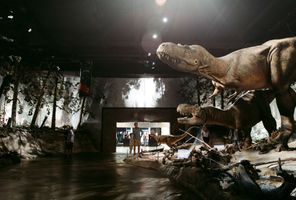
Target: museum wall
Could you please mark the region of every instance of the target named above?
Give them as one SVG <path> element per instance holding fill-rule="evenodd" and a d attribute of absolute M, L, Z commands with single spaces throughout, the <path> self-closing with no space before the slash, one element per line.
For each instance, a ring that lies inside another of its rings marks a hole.
<path fill-rule="evenodd" d="M 179 103 L 186 102 L 180 91 L 182 88 L 183 82 L 183 78 L 95 78 L 92 83 L 92 97 L 88 103 L 88 108 L 89 114 L 87 119 L 84 123 L 93 138 L 102 151 L 113 151 L 115 146 L 116 120 L 114 121 L 114 119 L 118 119 L 120 121 L 138 120 L 139 119 L 129 117 L 134 110 L 141 110 L 141 112 L 148 112 L 149 115 L 153 108 L 160 108 L 158 120 L 162 119 L 166 119 L 161 116 L 165 114 L 160 110 L 170 110 L 175 119 L 174 120 L 176 124 L 176 108 Z M 113 114 L 107 113 L 103 114 L 103 110 L 111 109 L 116 110 Z M 155 120 L 154 116 L 153 119 L 145 118 L 144 121 Z M 123 108 L 129 108 L 124 111 L 125 115 L 122 115 Z M 103 118 L 106 122 L 106 124 L 101 123 Z M 112 118 L 113 120 L 109 121 L 107 119 Z M 155 111 L 155 109 L 153 112 L 156 117 Z M 171 117 L 169 121 L 173 121 Z M 103 126 L 105 130 L 101 130 Z M 126 115 L 126 120 L 124 119 Z"/>
<path fill-rule="evenodd" d="M 102 108 L 174 108 L 181 103 L 189 103 L 196 104 L 198 103 L 197 88 L 199 88 L 200 97 L 200 101 L 204 102 L 213 90 L 210 82 L 204 79 L 197 80 L 196 78 L 145 78 L 139 79 L 117 78 L 98 78 L 93 81 L 93 100 L 90 105 L 89 110 L 96 113 L 90 114 L 86 123 L 94 133 L 91 135 L 95 136 L 99 134 L 97 139 L 98 145 L 103 147 L 106 145 L 102 145 Z M 252 138 L 259 139 L 266 137 L 269 133 L 264 129 L 262 121 L 252 128 Z M 272 115 L 276 118 L 278 128 L 280 125 L 280 116 L 275 102 L 274 100 L 271 104 Z M 215 103 L 214 103 L 216 107 L 221 108 L 221 96 L 216 96 Z M 213 101 L 207 101 L 203 106 L 213 106 Z M 108 133 L 103 133 L 104 137 L 104 141 L 114 137 L 112 136 L 108 139 L 105 139 L 107 134 L 112 134 L 109 130 Z M 224 107 L 230 106 L 224 102 Z M 107 130 L 106 126 L 113 126 L 109 124 L 104 127 Z M 229 94 L 225 92 L 224 95 L 226 96 Z M 113 131 L 115 127 L 110 127 Z M 108 116 L 112 118 L 114 116 Z"/>
<path fill-rule="evenodd" d="M 203 78 L 198 77 L 194 78 L 185 77 L 183 78 L 93 78 L 91 86 L 91 96 L 86 98 L 86 103 L 82 117 L 82 125 L 89 131 L 91 139 L 95 142 L 98 147 L 101 145 L 102 131 L 102 112 L 103 108 L 174 108 L 181 103 L 192 103 L 190 104 L 204 103 L 213 90 L 211 82 Z M 64 125 L 71 125 L 77 128 L 81 111 L 82 98 L 79 97 L 78 91 L 80 78 L 76 75 L 65 75 L 65 81 L 71 82 L 74 87 L 68 87 L 64 97 L 58 100 L 58 107 L 56 113 L 56 126 L 60 127 Z M 17 126 L 28 126 L 32 116 L 32 105 L 27 104 L 25 97 L 20 93 L 18 96 Z M 40 126 L 46 117 L 45 126 L 51 126 L 52 106 L 52 101 L 50 96 L 46 96 L 44 100 L 49 102 L 44 105 L 38 115 L 36 126 Z M 12 90 L 9 90 L 6 97 L 0 99 L 1 119 L 5 125 L 11 115 L 11 104 Z M 257 138 L 264 137 L 268 134 L 264 129 L 262 123 L 260 123 L 252 129 L 252 135 Z M 277 125 L 280 126 L 280 117 L 275 102 L 271 104 L 272 113 L 277 121 Z M 222 108 L 220 95 L 215 98 L 214 104 L 217 108 Z M 67 112 L 59 108 L 67 104 L 69 109 Z M 213 105 L 213 101 L 207 101 L 203 106 Z M 71 101 L 66 103 L 65 96 L 70 97 Z M 224 101 L 224 107 L 228 106 Z M 20 89 L 25 86 L 21 84 Z M 0 77 L 0 82 L 2 82 L 2 77 Z M 224 96 L 228 95 L 225 91 Z"/>

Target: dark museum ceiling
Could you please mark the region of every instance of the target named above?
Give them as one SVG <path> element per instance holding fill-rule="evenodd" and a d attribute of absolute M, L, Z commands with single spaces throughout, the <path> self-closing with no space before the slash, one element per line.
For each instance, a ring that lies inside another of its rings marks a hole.
<path fill-rule="evenodd" d="M 271 39 L 295 36 L 296 32 L 296 0 L 167 0 L 163 6 L 158 6 L 154 0 L 9 0 L 1 0 L 0 9 L 0 47 L 1 55 L 21 55 L 24 61 L 33 65 L 46 62 L 52 62 L 60 66 L 61 70 L 74 71 L 79 71 L 82 62 L 92 61 L 94 76 L 111 77 L 134 77 L 150 75 L 163 77 L 180 76 L 180 73 L 159 62 L 155 56 L 155 49 L 161 41 L 170 41 L 185 44 L 201 44 L 217 57 L 241 48 L 256 45 Z M 165 16 L 168 22 L 162 21 Z M 153 38 L 153 34 L 157 34 L 157 38 Z"/>

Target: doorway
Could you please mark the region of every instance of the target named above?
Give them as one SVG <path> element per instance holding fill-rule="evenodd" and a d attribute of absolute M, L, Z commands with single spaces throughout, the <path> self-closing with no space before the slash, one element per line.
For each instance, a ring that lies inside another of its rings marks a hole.
<path fill-rule="evenodd" d="M 141 138 L 141 149 L 144 150 L 149 150 L 155 148 L 157 145 L 156 141 L 150 136 L 151 134 L 162 135 L 170 135 L 170 122 L 138 122 L 138 125 L 141 130 L 142 133 Z M 117 122 L 116 125 L 116 153 L 124 153 L 129 154 L 130 134 L 131 134 L 133 130 L 134 122 Z"/>
<path fill-rule="evenodd" d="M 131 132 L 134 122 L 138 122 L 140 128 L 143 128 L 144 132 L 149 132 L 150 127 L 150 133 L 153 129 L 157 131 L 161 129 L 161 134 L 170 134 L 174 135 L 178 133 L 180 126 L 176 120 L 179 115 L 176 111 L 176 108 L 102 108 L 102 131 L 100 134 L 101 152 L 111 153 L 116 151 L 116 141 L 117 127 L 117 123 L 123 123 L 118 125 L 119 131 Z M 165 125 L 158 124 L 163 122 L 169 124 Z"/>

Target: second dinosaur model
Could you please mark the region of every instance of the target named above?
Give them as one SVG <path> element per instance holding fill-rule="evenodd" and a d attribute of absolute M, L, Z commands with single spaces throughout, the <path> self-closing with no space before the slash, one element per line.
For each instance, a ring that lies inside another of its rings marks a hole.
<path fill-rule="evenodd" d="M 184 133 L 180 135 L 160 135 L 158 136 L 154 134 L 151 134 L 151 137 L 155 139 L 158 145 L 159 144 L 166 144 L 170 147 L 171 147 L 179 141 L 186 137 L 187 135 L 186 131 L 185 133 Z"/>
<path fill-rule="evenodd" d="M 275 97 L 274 91 L 270 90 L 259 90 L 257 91 L 249 91 L 244 95 L 238 99 L 227 109 L 223 110 L 210 106 L 206 107 L 202 107 L 195 105 L 184 104 L 180 104 L 177 108 L 177 112 L 187 117 L 178 118 L 178 122 L 182 124 L 199 125 L 206 124 L 215 125 L 219 125 L 238 130 L 244 130 L 249 140 L 250 138 L 250 133 L 252 126 L 256 125 L 258 122 L 262 121 L 264 126 L 270 135 L 276 128 L 276 122 L 271 113 L 269 104 Z"/>

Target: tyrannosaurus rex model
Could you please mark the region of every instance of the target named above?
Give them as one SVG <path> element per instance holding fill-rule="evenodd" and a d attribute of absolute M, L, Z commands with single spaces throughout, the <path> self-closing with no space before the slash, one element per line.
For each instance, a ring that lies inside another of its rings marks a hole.
<path fill-rule="evenodd" d="M 250 90 L 266 88 L 287 89 L 291 83 L 296 80 L 296 37 L 290 38 L 269 41 L 257 46 L 241 49 L 222 57 L 217 58 L 212 55 L 204 48 L 198 45 L 183 45 L 167 42 L 160 45 L 156 52 L 160 60 L 177 70 L 205 76 L 206 77 L 217 82 L 226 87 L 230 87 L 239 90 Z"/>
<path fill-rule="evenodd" d="M 177 111 L 182 115 L 191 117 L 186 117 L 178 118 L 178 122 L 182 124 L 199 125 L 206 124 L 215 125 L 219 125 L 238 130 L 244 130 L 249 140 L 250 138 L 250 132 L 252 127 L 259 122 L 262 121 L 265 127 L 269 134 L 276 130 L 276 122 L 271 113 L 269 104 L 275 97 L 275 93 L 271 90 L 260 90 L 256 91 L 249 91 L 244 95 L 235 101 L 228 109 L 224 110 L 219 109 L 214 107 L 200 107 L 196 105 L 181 104 L 177 107 Z"/>
<path fill-rule="evenodd" d="M 198 45 L 179 45 L 169 42 L 161 44 L 158 48 L 156 53 L 160 60 L 177 70 L 205 76 L 213 81 L 217 90 L 222 89 L 225 87 L 233 88 L 239 91 L 253 90 L 267 88 L 272 88 L 277 91 L 276 95 L 277 103 L 281 116 L 281 121 L 282 131 L 277 140 L 278 143 L 282 143 L 284 148 L 288 148 L 287 142 L 294 130 L 294 120 L 293 116 L 296 103 L 295 94 L 291 94 L 289 87 L 296 79 L 296 37 L 268 41 L 260 45 L 242 49 L 235 51 L 222 57 L 217 58 L 212 55 L 204 48 Z"/>

